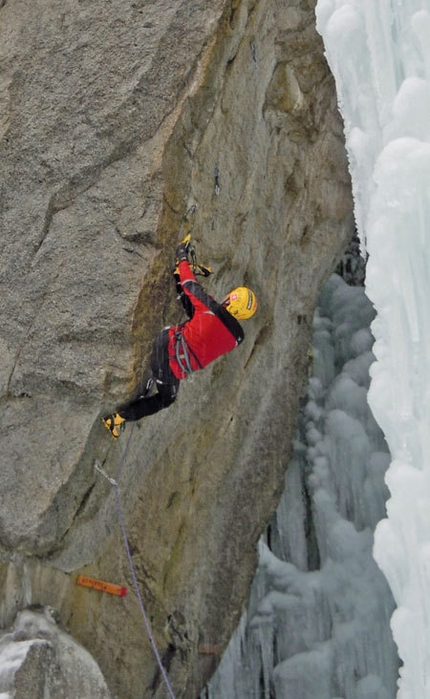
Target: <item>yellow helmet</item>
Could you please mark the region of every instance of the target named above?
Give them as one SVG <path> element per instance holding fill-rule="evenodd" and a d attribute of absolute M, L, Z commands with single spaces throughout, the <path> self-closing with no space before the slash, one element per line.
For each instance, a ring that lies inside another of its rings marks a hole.
<path fill-rule="evenodd" d="M 228 312 L 238 320 L 243 320 L 252 317 L 257 309 L 257 300 L 254 292 L 250 289 L 246 287 L 237 287 L 228 293 L 222 302 Z"/>

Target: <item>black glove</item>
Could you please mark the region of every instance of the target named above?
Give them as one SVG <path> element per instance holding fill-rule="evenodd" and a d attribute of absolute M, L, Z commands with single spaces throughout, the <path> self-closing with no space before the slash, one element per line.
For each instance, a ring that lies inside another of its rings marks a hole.
<path fill-rule="evenodd" d="M 176 263 L 178 264 L 183 261 L 188 261 L 188 247 L 182 243 L 177 247 L 176 252 Z"/>

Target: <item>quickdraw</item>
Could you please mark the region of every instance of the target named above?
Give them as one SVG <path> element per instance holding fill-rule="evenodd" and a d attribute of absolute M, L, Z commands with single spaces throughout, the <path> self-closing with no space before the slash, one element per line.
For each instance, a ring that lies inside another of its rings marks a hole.
<path fill-rule="evenodd" d="M 186 341 L 181 331 L 182 330 L 176 330 L 174 335 L 175 349 L 175 358 L 182 372 L 188 377 L 195 371 L 192 367 L 190 358 L 190 354 L 194 358 L 199 368 L 203 368 L 198 358 Z"/>
<path fill-rule="evenodd" d="M 193 372 L 189 355 L 188 346 L 182 333 L 178 330 L 176 331 L 174 336 L 175 344 L 175 357 L 178 364 L 182 372 L 188 376 L 190 376 Z"/>

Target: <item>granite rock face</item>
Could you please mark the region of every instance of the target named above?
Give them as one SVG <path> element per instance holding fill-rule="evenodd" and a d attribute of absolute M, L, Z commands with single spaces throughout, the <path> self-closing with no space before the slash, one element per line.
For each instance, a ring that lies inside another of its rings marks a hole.
<path fill-rule="evenodd" d="M 118 480 L 131 555 L 158 644 L 177 697 L 198 697 L 239 617 L 255 566 L 256 542 L 275 508 L 289 460 L 299 401 L 307 378 L 312 317 L 318 292 L 339 258 L 353 230 L 350 184 L 334 87 L 315 28 L 313 2 L 306 0 L 195 0 L 74 1 L 65 5 L 44 0 L 8 0 L 0 4 L 0 191 L 2 254 L 0 266 L 1 310 L 0 344 L 1 458 L 3 485 L 0 495 L 0 622 L 6 630 L 20 611 L 33 604 L 54 607 L 65 629 L 96 658 L 114 698 L 166 697 L 133 591 L 122 599 L 75 586 L 78 572 L 131 586 L 112 485 L 93 466 L 99 464 Z M 182 384 L 177 402 L 169 409 L 138 424 L 113 444 L 98 418 L 139 389 L 144 378 L 153 337 L 164 326 L 180 320 L 171 274 L 176 242 L 191 228 L 199 258 L 215 270 L 205 286 L 217 299 L 237 284 L 249 284 L 259 297 L 259 313 L 244 326 L 246 337 L 242 347 Z"/>

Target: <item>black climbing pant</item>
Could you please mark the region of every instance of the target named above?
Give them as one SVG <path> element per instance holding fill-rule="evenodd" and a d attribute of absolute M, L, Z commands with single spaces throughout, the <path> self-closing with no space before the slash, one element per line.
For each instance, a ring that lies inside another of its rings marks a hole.
<path fill-rule="evenodd" d="M 179 379 L 176 378 L 171 370 L 169 362 L 168 347 L 169 338 L 167 329 L 164 329 L 157 337 L 154 342 L 151 357 L 151 369 L 157 392 L 152 395 L 142 395 L 135 400 L 119 408 L 118 413 L 128 421 L 136 421 L 142 418 L 153 414 L 171 405 L 175 400 L 178 392 L 179 384 Z"/>

